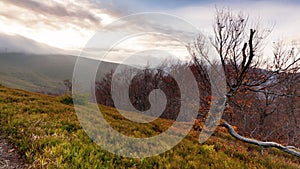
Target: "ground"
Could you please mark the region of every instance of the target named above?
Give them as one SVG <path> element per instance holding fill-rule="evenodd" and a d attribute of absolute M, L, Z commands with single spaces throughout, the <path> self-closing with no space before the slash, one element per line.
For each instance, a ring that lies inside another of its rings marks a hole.
<path fill-rule="evenodd" d="M 7 88 L 0 85 L 0 132 L 0 168 L 29 168 L 33 169 L 48 168 L 76 169 L 97 168 L 102 169 L 109 168 L 121 168 L 145 169 L 147 168 L 166 169 L 183 168 L 196 169 L 200 168 L 207 169 L 229 169 L 233 168 L 238 169 L 252 168 L 263 169 L 295 169 L 300 167 L 299 158 L 273 148 L 265 149 L 262 155 L 260 146 L 246 144 L 233 138 L 224 127 L 218 127 L 212 136 L 204 143 L 198 143 L 199 131 L 204 124 L 200 121 L 195 122 L 194 128 L 180 143 L 170 150 L 160 155 L 142 159 L 134 159 L 117 156 L 103 149 L 88 137 L 78 121 L 73 105 L 68 96 L 51 96 L 42 94 Z M 159 134 L 169 128 L 173 121 L 159 118 L 155 122 L 144 124 L 133 123 L 124 117 L 114 108 L 101 105 L 98 106 L 107 121 L 120 133 L 138 138 L 148 137 Z M 100 117 L 91 117 L 95 120 Z"/>
<path fill-rule="evenodd" d="M 1 131 L 0 134 L 0 169 L 20 169 L 24 168 L 24 162 L 16 147 L 9 141 L 3 137 Z"/>

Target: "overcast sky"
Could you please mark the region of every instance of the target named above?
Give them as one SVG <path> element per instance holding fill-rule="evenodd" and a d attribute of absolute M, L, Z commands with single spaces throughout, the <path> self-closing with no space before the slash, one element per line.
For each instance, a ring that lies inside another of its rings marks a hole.
<path fill-rule="evenodd" d="M 23 49 L 29 45 L 30 41 L 34 44 L 39 43 L 44 46 L 49 46 L 75 52 L 80 51 L 88 41 L 96 32 L 105 28 L 105 26 L 122 17 L 139 12 L 162 12 L 178 16 L 188 21 L 205 33 L 210 33 L 212 29 L 212 22 L 214 17 L 215 7 L 228 7 L 237 11 L 241 10 L 250 16 L 250 21 L 261 20 L 262 25 L 275 25 L 274 29 L 269 39 L 270 43 L 279 38 L 288 41 L 299 41 L 300 37 L 299 29 L 300 27 L 300 3 L 296 1 L 260 1 L 256 0 L 246 1 L 207 1 L 185 0 L 132 0 L 128 1 L 120 0 L 80 0 L 76 1 L 70 0 L 54 0 L 50 1 L 26 0 L 2 0 L 0 3 L 1 8 L 0 13 L 0 45 L 1 43 L 0 52 L 7 48 L 11 51 L 18 50 L 16 46 L 19 46 L 19 49 Z M 154 41 L 155 37 L 147 37 L 136 40 L 141 44 L 134 44 L 132 40 L 122 47 L 130 45 L 134 47 L 141 49 L 145 49 Z M 21 36 L 25 38 L 27 43 L 24 45 L 24 40 L 20 40 Z M 168 49 L 172 49 L 175 45 L 170 45 Z M 168 42 L 164 44 L 160 44 L 165 46 Z M 9 39 L 9 43 L 5 42 Z M 15 41 L 14 45 L 10 45 Z"/>

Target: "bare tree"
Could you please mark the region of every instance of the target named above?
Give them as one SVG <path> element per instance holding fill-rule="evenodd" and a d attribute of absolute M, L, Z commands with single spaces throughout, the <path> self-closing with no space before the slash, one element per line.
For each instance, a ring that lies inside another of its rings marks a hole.
<path fill-rule="evenodd" d="M 226 82 L 227 86 L 226 101 L 230 108 L 235 105 L 241 106 L 240 103 L 234 102 L 236 95 L 240 93 L 246 94 L 248 92 L 262 94 L 264 102 L 263 107 L 258 113 L 260 116 L 260 126 L 262 126 L 266 118 L 275 112 L 274 104 L 275 96 L 287 96 L 290 104 L 295 103 L 294 97 L 296 93 L 291 94 L 283 90 L 275 91 L 269 89 L 275 88 L 274 84 L 286 82 L 290 77 L 291 72 L 298 72 L 300 59 L 298 54 L 294 48 L 284 50 L 282 45 L 275 46 L 274 57 L 266 58 L 272 62 L 264 61 L 262 48 L 263 44 L 263 40 L 268 36 L 272 29 L 266 29 L 260 28 L 259 23 L 256 24 L 252 27 L 248 27 L 248 17 L 241 12 L 235 13 L 228 9 L 224 8 L 222 9 L 217 9 L 215 20 L 213 27 L 214 31 L 214 35 L 210 40 L 210 42 L 218 53 L 221 63 L 223 69 L 226 74 Z M 259 145 L 263 147 L 275 147 L 289 153 L 300 157 L 300 152 L 288 146 L 283 146 L 277 143 L 271 142 L 264 142 L 244 137 L 236 133 L 224 117 L 220 125 L 226 127 L 232 136 L 240 140 L 253 144 Z M 189 46 L 189 49 L 195 64 L 201 73 L 203 66 L 201 64 L 201 57 L 207 57 L 207 51 L 204 38 L 200 35 L 193 45 Z M 291 109 L 289 111 L 290 119 L 289 121 L 292 126 L 299 126 L 295 116 L 295 112 Z M 297 138 L 293 132 L 293 139 Z"/>

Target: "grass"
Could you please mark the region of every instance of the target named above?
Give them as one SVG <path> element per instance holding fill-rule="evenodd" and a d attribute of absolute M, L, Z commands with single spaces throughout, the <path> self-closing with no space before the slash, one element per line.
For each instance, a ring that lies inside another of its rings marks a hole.
<path fill-rule="evenodd" d="M 192 130 L 186 138 L 179 144 L 172 149 L 160 155 L 148 158 L 140 159 L 135 159 L 120 157 L 103 150 L 97 145 L 86 135 L 78 121 L 76 114 L 70 100 L 65 96 L 57 97 L 11 89 L 0 86 L 0 120 L 2 133 L 16 145 L 30 168 L 102 168 L 205 168 L 216 168 L 220 169 L 227 168 L 260 168 L 258 169 L 271 168 L 277 169 L 285 168 L 289 169 L 299 168 L 299 159 L 274 149 L 269 149 L 264 151 L 264 156 L 260 152 L 260 147 L 242 143 L 234 139 L 228 134 L 224 128 L 218 128 L 214 135 L 203 144 L 198 143 L 197 137 L 199 132 Z M 133 124 L 129 121 L 124 119 L 115 109 L 109 107 L 99 106 L 106 118 L 114 128 L 125 134 L 143 137 L 155 135 L 165 130 L 172 124 L 172 121 L 161 119 L 149 124 Z"/>

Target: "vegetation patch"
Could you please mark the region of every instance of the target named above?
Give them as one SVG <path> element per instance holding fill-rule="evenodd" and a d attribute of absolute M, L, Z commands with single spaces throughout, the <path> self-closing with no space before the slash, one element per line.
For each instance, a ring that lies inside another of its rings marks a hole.
<path fill-rule="evenodd" d="M 85 133 L 77 119 L 76 114 L 72 105 L 61 101 L 63 97 L 57 97 L 27 92 L 19 90 L 0 87 L 0 118 L 1 130 L 18 148 L 29 167 L 34 168 L 122 168 L 216 168 L 220 169 L 225 168 L 287 168 L 299 168 L 299 159 L 287 154 L 273 149 L 265 150 L 262 156 L 259 147 L 246 144 L 229 137 L 223 128 L 218 128 L 215 134 L 208 141 L 203 144 L 198 143 L 198 131 L 192 130 L 188 136 L 180 143 L 172 149 L 160 155 L 148 158 L 140 159 L 135 159 L 120 157 L 110 153 L 102 149 L 91 140 Z M 99 106 L 105 116 L 119 131 L 137 136 L 143 137 L 155 134 L 165 130 L 168 125 L 173 123 L 170 120 L 160 119 L 153 124 L 144 125 L 140 131 L 129 133 L 129 131 L 135 131 L 142 126 L 132 124 L 130 125 L 118 123 L 122 117 L 111 107 Z M 126 127 L 120 127 L 126 125 Z"/>

